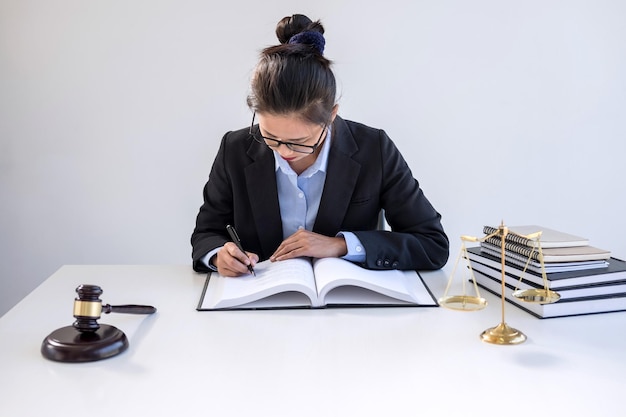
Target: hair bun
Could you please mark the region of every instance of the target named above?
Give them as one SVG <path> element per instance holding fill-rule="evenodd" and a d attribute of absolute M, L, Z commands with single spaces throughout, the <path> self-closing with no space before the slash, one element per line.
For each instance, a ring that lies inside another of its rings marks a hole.
<path fill-rule="evenodd" d="M 290 44 L 303 44 L 308 45 L 312 47 L 321 55 L 323 55 L 325 44 L 325 40 L 324 36 L 320 33 L 316 31 L 305 31 L 297 34 L 291 37 L 288 42 Z"/>
<path fill-rule="evenodd" d="M 314 23 L 307 16 L 300 14 L 294 14 L 294 15 L 283 17 L 278 23 L 276 27 L 276 35 L 281 44 L 286 44 L 292 36 L 304 31 L 312 29 L 309 27 Z"/>

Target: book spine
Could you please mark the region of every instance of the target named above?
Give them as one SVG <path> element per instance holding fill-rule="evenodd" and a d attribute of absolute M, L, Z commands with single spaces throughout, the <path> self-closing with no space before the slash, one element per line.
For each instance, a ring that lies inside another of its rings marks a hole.
<path fill-rule="evenodd" d="M 531 257 L 534 261 L 539 261 L 539 253 L 535 248 L 526 246 L 521 244 L 505 240 L 505 252 L 511 252 L 516 253 L 522 255 L 527 258 Z M 485 242 L 481 242 L 481 244 L 486 243 L 490 244 L 494 249 L 501 250 L 501 238 L 493 236 L 495 237 L 486 238 Z"/>
<path fill-rule="evenodd" d="M 532 274 L 525 274 L 511 268 L 506 267 L 505 270 L 506 282 L 512 282 L 523 283 L 529 287 L 539 288 L 543 288 L 543 279 Z M 483 264 L 475 260 L 469 260 L 473 271 L 483 274 L 499 281 L 501 281 L 501 269 L 497 269 Z"/>
<path fill-rule="evenodd" d="M 536 243 L 532 240 L 510 232 L 505 236 L 505 241 L 511 242 L 526 247 L 536 247 Z M 486 236 L 494 233 L 498 231 L 498 229 L 494 227 L 490 226 L 484 226 L 483 231 Z M 494 238 L 499 239 L 498 237 L 494 236 Z"/>
<path fill-rule="evenodd" d="M 505 253 L 505 263 L 510 266 L 521 271 L 526 265 L 527 257 L 525 260 L 521 255 L 515 254 Z M 493 249 L 489 247 L 485 246 L 481 246 L 480 250 L 484 253 L 488 254 L 497 258 L 500 258 L 501 255 L 499 249 Z M 540 276 L 541 274 L 541 265 L 531 260 L 527 268 L 527 272 L 532 272 Z"/>

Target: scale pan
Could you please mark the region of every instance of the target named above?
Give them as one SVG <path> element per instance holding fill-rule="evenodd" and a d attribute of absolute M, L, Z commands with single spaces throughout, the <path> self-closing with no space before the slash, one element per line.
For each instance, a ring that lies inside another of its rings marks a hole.
<path fill-rule="evenodd" d="M 554 303 L 560 299 L 560 295 L 556 292 L 551 290 L 543 289 L 525 289 L 513 292 L 513 296 L 523 301 L 528 302 L 543 304 Z"/>
<path fill-rule="evenodd" d="M 461 295 L 452 295 L 454 296 L 449 296 L 439 299 L 439 304 L 443 307 L 454 310 L 467 311 L 473 311 L 480 310 L 486 307 L 487 301 L 483 298 L 475 296 Z"/>

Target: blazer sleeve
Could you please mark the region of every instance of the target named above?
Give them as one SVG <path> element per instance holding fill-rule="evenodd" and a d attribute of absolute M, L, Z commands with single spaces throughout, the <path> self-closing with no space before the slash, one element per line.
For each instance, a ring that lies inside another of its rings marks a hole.
<path fill-rule="evenodd" d="M 257 254 L 261 260 L 267 259 L 282 240 L 282 230 L 275 174 L 273 153 L 268 147 L 257 143 L 249 135 L 247 127 L 236 131 L 228 132 L 224 135 L 211 169 L 209 178 L 203 190 L 203 203 L 197 215 L 196 224 L 191 237 L 193 266 L 196 271 L 205 272 L 208 268 L 200 261 L 204 256 L 214 249 L 222 246 L 230 240 L 225 225 L 230 224 L 236 227 L 245 250 Z"/>
<path fill-rule="evenodd" d="M 227 133 L 222 140 L 211 170 L 209 179 L 203 189 L 203 203 L 196 217 L 196 225 L 191 236 L 192 254 L 192 263 L 193 269 L 199 272 L 209 272 L 207 266 L 200 260 L 212 250 L 225 244 L 228 240 L 226 235 L 225 226 L 232 217 L 232 187 L 225 168 L 225 152 Z"/>
<path fill-rule="evenodd" d="M 400 152 L 384 131 L 379 130 L 379 151 L 382 174 L 380 178 L 380 204 L 392 232 L 376 230 L 354 231 L 366 250 L 366 259 L 362 266 L 369 269 L 433 270 L 445 266 L 449 256 L 449 242 L 441 222 L 441 216 L 430 203 Z"/>

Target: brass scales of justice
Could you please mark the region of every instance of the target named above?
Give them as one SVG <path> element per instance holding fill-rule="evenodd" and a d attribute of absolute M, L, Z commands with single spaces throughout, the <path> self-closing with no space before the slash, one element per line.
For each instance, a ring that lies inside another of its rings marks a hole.
<path fill-rule="evenodd" d="M 500 256 L 501 260 L 501 322 L 497 326 L 484 330 L 480 336 L 483 341 L 494 344 L 505 345 L 512 345 L 524 342 L 527 338 L 522 332 L 509 326 L 505 320 L 505 245 L 507 234 L 513 234 L 528 240 L 532 247 L 529 255 L 519 279 L 518 286 L 522 279 L 535 252 L 540 265 L 544 288 L 524 289 L 515 288 L 512 295 L 521 301 L 543 304 L 553 303 L 559 300 L 560 296 L 557 292 L 550 290 L 546 273 L 542 250 L 540 241 L 541 231 L 526 235 L 522 235 L 509 230 L 502 221 L 496 231 L 481 238 L 463 235 L 461 237 L 461 247 L 443 295 L 438 301 L 441 306 L 449 309 L 463 311 L 477 311 L 486 307 L 487 301 L 480 296 L 474 273 L 469 259 L 465 242 L 482 242 L 492 237 L 499 237 L 501 244 Z M 457 268 L 462 257 L 467 263 L 470 279 L 462 279 L 462 287 L 463 293 L 459 295 L 447 295 L 455 276 Z M 466 283 L 471 280 L 475 295 L 468 295 L 466 289 Z"/>

